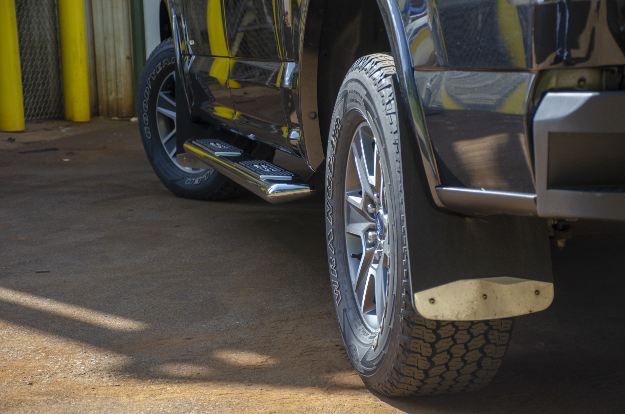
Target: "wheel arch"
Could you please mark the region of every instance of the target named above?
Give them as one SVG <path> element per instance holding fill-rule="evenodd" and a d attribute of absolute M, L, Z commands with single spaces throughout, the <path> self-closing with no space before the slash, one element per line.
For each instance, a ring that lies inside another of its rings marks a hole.
<path fill-rule="evenodd" d="M 315 168 L 323 162 L 334 101 L 345 75 L 353 63 L 360 57 L 375 53 L 390 53 L 394 58 L 400 87 L 405 119 L 410 131 L 410 141 L 416 162 L 420 159 L 424 168 L 431 201 L 439 207 L 443 206 L 434 189 L 440 182 L 433 149 L 428 136 L 422 109 L 413 75 L 412 61 L 397 0 L 374 0 L 318 1 L 310 0 L 303 14 L 305 21 L 304 34 L 301 38 L 301 106 L 307 153 L 311 166 Z"/>

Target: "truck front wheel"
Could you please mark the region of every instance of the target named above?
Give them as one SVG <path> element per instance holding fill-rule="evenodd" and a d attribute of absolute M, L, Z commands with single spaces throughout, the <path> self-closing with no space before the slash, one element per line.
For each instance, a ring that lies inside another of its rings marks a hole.
<path fill-rule="evenodd" d="M 333 114 L 327 152 L 325 198 L 327 246 L 332 290 L 341 332 L 350 360 L 368 387 L 388 396 L 443 393 L 478 389 L 492 380 L 506 351 L 512 326 L 512 320 L 465 322 L 426 320 L 412 309 L 407 247 L 400 144 L 400 111 L 394 61 L 389 55 L 377 54 L 364 57 L 356 61 L 346 76 L 340 89 Z"/>

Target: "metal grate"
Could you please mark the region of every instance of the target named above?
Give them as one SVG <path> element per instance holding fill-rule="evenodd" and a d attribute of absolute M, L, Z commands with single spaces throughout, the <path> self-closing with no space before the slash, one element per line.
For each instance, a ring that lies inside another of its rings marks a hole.
<path fill-rule="evenodd" d="M 17 23 L 24 98 L 24 108 L 26 120 L 60 118 L 64 117 L 64 108 L 60 45 L 57 0 L 16 0 Z"/>

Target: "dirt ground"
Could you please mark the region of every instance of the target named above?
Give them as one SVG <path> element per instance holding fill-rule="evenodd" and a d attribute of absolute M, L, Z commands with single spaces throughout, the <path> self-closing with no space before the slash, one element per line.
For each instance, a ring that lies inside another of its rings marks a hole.
<path fill-rule="evenodd" d="M 509 352 L 497 377 L 487 389 L 472 394 L 389 400 L 366 389 L 350 365 L 340 337 L 329 288 L 324 245 L 323 199 L 273 206 L 253 196 L 226 202 L 200 202 L 174 197 L 158 181 L 144 155 L 135 123 L 95 121 L 86 126 L 58 122 L 32 126 L 29 134 L 0 134 L 0 412 L 14 413 L 241 412 L 388 413 L 625 413 L 625 233 L 622 226 L 605 223 L 578 222 L 575 235 L 564 250 L 552 249 L 557 294 L 553 305 L 545 312 L 518 318 Z"/>

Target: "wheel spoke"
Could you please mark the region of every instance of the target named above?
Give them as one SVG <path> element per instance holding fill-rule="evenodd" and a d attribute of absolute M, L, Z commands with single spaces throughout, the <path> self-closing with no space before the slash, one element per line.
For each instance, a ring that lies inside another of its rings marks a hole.
<path fill-rule="evenodd" d="M 175 112 L 176 108 L 176 104 L 175 99 L 170 92 L 164 91 L 160 91 L 158 97 L 157 106 L 170 111 Z"/>
<path fill-rule="evenodd" d="M 360 262 L 357 275 L 356 284 L 355 284 L 358 290 L 360 286 L 364 281 L 369 272 L 374 252 L 374 248 L 370 248 L 365 250 L 362 258 Z"/>
<path fill-rule="evenodd" d="M 380 162 L 378 150 L 378 146 L 377 143 L 374 147 L 374 152 L 373 157 L 374 161 L 373 178 L 373 185 L 381 197 L 383 189 L 383 176 L 381 172 Z"/>
<path fill-rule="evenodd" d="M 175 99 L 170 91 L 160 91 L 158 95 L 157 102 L 157 112 L 162 114 L 166 116 L 175 121 L 176 119 L 176 104 Z"/>
<path fill-rule="evenodd" d="M 353 192 L 346 193 L 346 197 L 345 197 L 349 211 L 347 211 L 347 217 L 349 222 L 355 221 L 364 221 L 371 222 L 373 225 L 375 220 L 365 211 L 364 199 L 359 195 L 355 195 Z"/>
<path fill-rule="evenodd" d="M 354 192 L 346 192 L 346 200 L 352 208 L 359 210 L 362 210 L 363 206 L 363 200 L 362 196 L 358 195 L 355 195 Z"/>
<path fill-rule="evenodd" d="M 377 265 L 375 272 L 375 300 L 376 314 L 378 319 L 378 323 L 381 324 L 385 306 L 386 302 L 386 288 L 387 270 L 384 266 L 384 258 L 383 256 Z"/>
<path fill-rule="evenodd" d="M 159 106 L 157 108 L 157 112 L 175 121 L 176 119 L 176 112 L 174 111 L 169 110 Z"/>
<path fill-rule="evenodd" d="M 346 233 L 354 235 L 364 239 L 366 230 L 374 227 L 374 223 L 368 222 L 356 222 L 347 224 L 345 228 Z"/>
<path fill-rule="evenodd" d="M 375 185 L 378 192 L 379 202 L 381 206 L 385 209 L 385 187 L 384 189 L 385 183 L 384 176 L 382 173 L 380 165 L 379 159 L 378 157 L 376 164 L 376 183 Z"/>
<path fill-rule="evenodd" d="M 369 185 L 375 187 L 376 183 L 375 178 L 375 172 L 378 162 L 376 155 L 377 146 L 373 134 L 369 128 L 361 127 L 359 131 L 360 142 L 362 154 L 362 158 L 367 171 L 367 176 Z M 374 194 L 376 189 L 374 188 Z"/>
<path fill-rule="evenodd" d="M 371 268 L 371 264 L 374 252 L 373 248 L 365 250 L 365 251 L 359 265 L 355 281 L 354 282 L 355 289 L 357 296 L 361 298 L 360 302 L 360 306 L 363 307 L 366 300 L 367 293 L 374 293 L 374 285 L 368 286 L 371 278 L 369 277 Z M 369 300 L 373 303 L 373 298 Z"/>
<path fill-rule="evenodd" d="M 370 274 L 368 274 L 365 286 L 362 297 L 361 304 L 361 312 L 365 315 L 370 314 L 376 309 L 375 300 L 375 282 L 374 277 Z"/>
<path fill-rule="evenodd" d="M 169 134 L 164 137 L 161 138 L 161 140 L 163 144 L 167 144 L 176 134 L 176 129 L 174 128 Z"/>
<path fill-rule="evenodd" d="M 364 157 L 360 143 L 354 142 L 352 145 L 352 149 L 359 182 L 361 187 L 362 192 L 367 194 L 369 197 L 373 198 L 373 190 L 371 186 L 367 169 Z"/>

